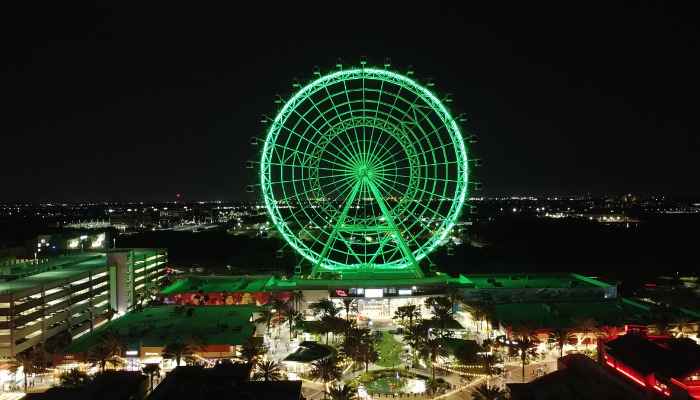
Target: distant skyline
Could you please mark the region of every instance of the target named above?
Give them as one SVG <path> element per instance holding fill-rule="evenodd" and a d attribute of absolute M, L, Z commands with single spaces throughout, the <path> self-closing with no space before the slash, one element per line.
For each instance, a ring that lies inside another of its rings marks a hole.
<path fill-rule="evenodd" d="M 244 188 L 257 179 L 244 163 L 259 156 L 249 144 L 250 136 L 264 136 L 264 127 L 259 124 L 261 114 L 275 115 L 275 94 L 290 97 L 293 78 L 310 80 L 315 64 L 324 72 L 332 70 L 339 56 L 349 65 L 358 65 L 361 55 L 377 66 L 388 56 L 399 73 L 412 65 L 418 79 L 434 78 L 439 94 L 452 93 L 452 112 L 467 114 L 466 130 L 480 137 L 470 153 L 485 164 L 473 172 L 473 179 L 483 184 L 483 195 L 541 194 L 632 194 L 700 195 L 700 138 L 696 114 L 700 64 L 697 59 L 698 31 L 693 12 L 680 3 L 635 7 L 618 5 L 570 9 L 529 4 L 488 9 L 463 6 L 425 4 L 421 8 L 375 5 L 370 9 L 305 9 L 300 5 L 274 6 L 252 10 L 234 4 L 225 9 L 153 5 L 84 8 L 78 5 L 57 4 L 46 8 L 6 9 L 1 18 L 7 45 L 0 74 L 5 107 L 0 163 L 0 201 L 169 201 L 180 191 L 184 200 L 255 200 Z"/>

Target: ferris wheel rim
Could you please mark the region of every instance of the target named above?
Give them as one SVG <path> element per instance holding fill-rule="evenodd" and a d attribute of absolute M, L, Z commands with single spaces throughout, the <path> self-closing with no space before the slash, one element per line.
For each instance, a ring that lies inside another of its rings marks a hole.
<path fill-rule="evenodd" d="M 458 155 L 459 172 L 458 176 L 461 180 L 457 191 L 452 199 L 453 203 L 444 223 L 436 237 L 430 239 L 414 250 L 416 262 L 423 259 L 443 242 L 456 223 L 466 200 L 468 189 L 469 174 L 467 149 L 458 124 L 444 105 L 432 92 L 409 77 L 389 70 L 374 68 L 355 68 L 353 69 L 341 70 L 319 77 L 298 90 L 283 106 L 277 114 L 266 134 L 260 172 L 260 182 L 263 192 L 263 198 L 266 210 L 273 223 L 279 230 L 285 241 L 296 251 L 311 263 L 320 263 L 325 267 L 331 269 L 342 269 L 346 265 L 330 260 L 319 259 L 320 254 L 309 247 L 300 246 L 299 233 L 293 231 L 289 228 L 288 223 L 280 213 L 276 203 L 280 199 L 275 199 L 270 189 L 267 174 L 270 166 L 266 159 L 270 152 L 270 146 L 273 146 L 291 109 L 310 96 L 328 86 L 329 82 L 355 79 L 359 78 L 386 79 L 407 89 L 428 103 L 432 112 L 436 112 L 441 118 L 442 123 L 447 127 L 450 137 Z M 400 261 L 394 261 L 385 265 L 396 267 L 402 266 Z"/>

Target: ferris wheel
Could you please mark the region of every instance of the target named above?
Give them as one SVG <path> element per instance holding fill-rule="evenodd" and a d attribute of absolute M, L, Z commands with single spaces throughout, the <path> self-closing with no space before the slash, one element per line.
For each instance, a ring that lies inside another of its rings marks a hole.
<path fill-rule="evenodd" d="M 375 273 L 405 271 L 414 276 L 422 276 L 419 263 L 448 237 L 466 201 L 468 188 L 468 152 L 457 122 L 435 94 L 408 76 L 388 70 L 363 67 L 329 72 L 300 88 L 282 107 L 270 124 L 263 146 L 259 179 L 265 206 L 273 224 L 288 244 L 312 265 L 312 277 L 328 271 L 340 273 L 361 272 Z"/>

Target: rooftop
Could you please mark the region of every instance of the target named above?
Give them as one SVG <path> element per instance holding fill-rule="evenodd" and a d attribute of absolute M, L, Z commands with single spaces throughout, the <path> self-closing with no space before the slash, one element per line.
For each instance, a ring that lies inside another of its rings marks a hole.
<path fill-rule="evenodd" d="M 287 400 L 300 400 L 302 381 L 249 382 L 238 373 L 242 367 L 235 365 L 229 366 L 217 366 L 213 368 L 189 367 L 178 367 L 166 376 L 165 380 L 157 386 L 148 399 L 152 400 L 209 398 L 264 399 Z"/>
<path fill-rule="evenodd" d="M 546 288 L 557 289 L 584 287 L 609 287 L 612 286 L 596 279 L 577 274 L 570 273 L 552 274 L 527 274 L 518 273 L 514 274 L 470 274 L 469 279 L 474 283 L 476 288 L 507 288 L 511 289 L 528 288 Z"/>
<path fill-rule="evenodd" d="M 191 276 L 187 278 L 178 280 L 160 292 L 165 295 L 171 295 L 180 293 L 197 292 L 201 290 L 206 293 L 217 292 L 254 292 L 270 290 L 266 288 L 274 278 L 270 276 L 259 277 L 237 276 Z"/>
<path fill-rule="evenodd" d="M 8 294 L 40 286 L 81 274 L 87 271 L 97 268 L 106 266 L 107 260 L 106 254 L 102 253 L 86 253 L 79 255 L 60 256 L 49 260 L 49 262 L 39 265 L 45 265 L 44 272 L 39 273 L 15 280 L 4 282 L 0 282 L 0 294 Z"/>
<path fill-rule="evenodd" d="M 335 352 L 330 347 L 311 341 L 305 341 L 300 343 L 299 347 L 295 352 L 288 355 L 283 361 L 292 361 L 302 363 L 309 363 L 328 357 Z"/>
<path fill-rule="evenodd" d="M 700 346 L 690 339 L 678 339 L 674 338 L 651 340 L 639 335 L 627 334 L 606 343 L 606 349 L 608 354 L 637 371 L 645 375 L 653 373 L 666 378 L 676 378 L 681 379 L 694 372 L 700 370 Z"/>
<path fill-rule="evenodd" d="M 333 279 L 279 279 L 272 276 L 192 276 L 179 280 L 163 290 L 161 294 L 168 295 L 201 291 L 205 293 L 218 292 L 248 292 L 308 290 L 327 290 L 337 288 L 349 288 L 353 287 L 366 288 L 402 287 L 422 286 L 420 287 L 443 286 L 461 288 L 478 288 L 482 289 L 497 288 L 515 289 L 520 288 L 577 288 L 610 287 L 610 285 L 595 279 L 575 274 L 492 274 L 460 275 L 456 277 L 440 273 L 434 276 L 419 278 L 408 278 L 403 275 L 398 275 L 394 277 L 383 275 L 379 278 L 368 276 L 363 278 Z"/>
<path fill-rule="evenodd" d="M 600 365 L 588 357 L 578 354 L 564 356 L 559 361 L 559 369 L 544 376 L 527 383 L 511 383 L 507 385 L 511 394 L 511 399 L 516 400 L 544 399 L 549 400 L 569 399 L 594 400 L 647 399 L 647 395 L 636 387 L 628 385 L 609 373 Z"/>
<path fill-rule="evenodd" d="M 600 324 L 618 326 L 626 324 L 645 324 L 653 321 L 653 313 L 648 306 L 623 298 L 595 301 L 590 301 L 515 303 L 498 304 L 494 306 L 494 314 L 493 319 L 509 326 L 526 325 L 534 325 L 534 328 L 540 328 L 560 326 L 565 327 L 575 325 L 577 320 L 590 318 Z"/>
<path fill-rule="evenodd" d="M 193 338 L 205 345 L 241 345 L 253 335 L 255 328 L 250 321 L 251 315 L 258 308 L 254 306 L 202 307 L 155 306 L 147 308 L 140 312 L 131 312 L 98 328 L 92 333 L 76 339 L 67 349 L 67 353 L 80 353 L 88 351 L 91 347 L 98 343 L 102 335 L 106 332 L 113 332 L 124 341 L 128 349 L 137 349 L 141 346 L 148 346 L 159 347 L 175 341 L 187 341 Z"/>

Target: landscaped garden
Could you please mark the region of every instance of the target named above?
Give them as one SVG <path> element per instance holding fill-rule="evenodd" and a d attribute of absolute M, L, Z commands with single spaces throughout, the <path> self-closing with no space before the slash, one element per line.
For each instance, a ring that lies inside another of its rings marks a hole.
<path fill-rule="evenodd" d="M 382 334 L 377 344 L 377 349 L 379 356 L 378 360 L 375 364 L 385 367 L 392 368 L 401 365 L 401 356 L 403 349 L 402 343 L 395 339 L 394 335 L 385 331 Z"/>
<path fill-rule="evenodd" d="M 387 369 L 389 370 L 372 371 L 359 376 L 356 382 L 358 386 L 363 386 L 367 393 L 378 394 L 403 393 L 422 393 L 426 391 L 426 384 L 427 378 L 409 372 L 396 369 Z"/>

